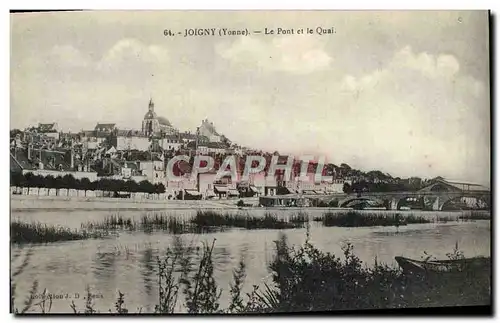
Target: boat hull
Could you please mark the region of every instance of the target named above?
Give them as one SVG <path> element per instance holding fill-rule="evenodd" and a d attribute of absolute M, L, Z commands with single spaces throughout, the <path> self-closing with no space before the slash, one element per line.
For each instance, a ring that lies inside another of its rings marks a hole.
<path fill-rule="evenodd" d="M 490 268 L 491 264 L 490 258 L 484 257 L 473 258 L 454 260 L 421 261 L 403 257 L 395 257 L 395 259 L 403 271 L 404 273 L 413 275 L 430 274 L 435 274 L 458 273 L 473 270 L 486 270 Z"/>

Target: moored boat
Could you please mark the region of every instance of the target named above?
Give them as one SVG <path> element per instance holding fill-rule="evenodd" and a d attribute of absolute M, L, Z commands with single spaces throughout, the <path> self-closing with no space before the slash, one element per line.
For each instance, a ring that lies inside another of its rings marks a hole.
<path fill-rule="evenodd" d="M 451 260 L 443 260 L 421 261 L 403 257 L 395 257 L 395 259 L 405 274 L 421 274 L 444 273 L 462 272 L 470 270 L 482 270 L 487 269 L 491 266 L 491 261 L 489 257 L 481 257 Z"/>

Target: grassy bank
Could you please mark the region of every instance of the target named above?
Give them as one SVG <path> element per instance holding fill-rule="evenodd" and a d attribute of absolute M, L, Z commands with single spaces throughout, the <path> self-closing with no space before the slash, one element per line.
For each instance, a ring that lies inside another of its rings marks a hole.
<path fill-rule="evenodd" d="M 303 213 L 294 214 L 289 217 L 289 219 L 280 218 L 275 214 L 268 212 L 265 213 L 263 217 L 259 216 L 251 216 L 247 214 L 223 214 L 212 211 L 199 211 L 191 222 L 202 227 L 232 227 L 248 229 L 286 229 L 304 227 L 304 223 L 308 221 L 307 216 Z"/>
<path fill-rule="evenodd" d="M 102 238 L 106 233 L 86 230 L 72 230 L 68 228 L 43 224 L 37 222 L 29 223 L 19 221 L 15 221 L 10 223 L 10 239 L 11 243 L 43 243 L 65 241 L 89 239 L 90 238 Z"/>
<path fill-rule="evenodd" d="M 349 211 L 345 212 L 337 212 L 339 213 L 327 212 L 320 217 L 315 217 L 314 221 L 322 222 L 323 225 L 329 227 L 356 227 L 379 226 L 403 226 L 408 224 L 425 223 L 430 223 L 431 221 L 424 217 L 412 214 L 402 215 L 399 213 L 393 214 L 371 213 L 362 213 L 354 211 Z"/>
<path fill-rule="evenodd" d="M 192 233 L 201 233 L 222 231 L 229 228 L 256 229 L 287 229 L 304 227 L 305 223 L 308 222 L 308 215 L 303 212 L 296 213 L 291 215 L 287 218 L 278 218 L 277 214 L 267 213 L 263 216 L 251 216 L 247 214 L 229 213 L 224 213 L 207 210 L 199 210 L 193 218 L 181 218 L 165 213 L 149 215 L 143 215 L 139 221 L 119 215 L 108 216 L 104 220 L 84 223 L 81 227 L 88 230 L 142 230 L 146 231 L 155 230 L 162 230 L 173 234 Z"/>
<path fill-rule="evenodd" d="M 459 216 L 459 220 L 460 219 L 464 221 L 483 220 L 491 220 L 491 214 L 490 212 L 478 211 L 471 211 Z"/>
<path fill-rule="evenodd" d="M 351 244 L 344 245 L 342 258 L 322 251 L 310 244 L 309 239 L 300 247 L 289 246 L 285 234 L 275 243 L 275 253 L 269 268 L 272 275 L 272 284 L 263 287 L 254 286 L 253 291 L 243 296 L 242 289 L 245 282 L 247 263 L 243 254 L 238 265 L 233 271 L 233 279 L 229 286 L 230 302 L 228 308 L 221 308 L 219 304 L 222 288 L 214 280 L 214 263 L 213 252 L 215 241 L 200 248 L 185 244 L 179 236 L 175 237 L 173 245 L 168 248 L 164 257 L 157 260 L 158 277 L 157 284 L 158 296 L 154 309 L 154 313 L 173 313 L 177 307 L 181 295 L 186 311 L 191 314 L 210 313 L 261 313 L 350 310 L 392 308 L 481 305 L 491 304 L 491 278 L 490 268 L 484 268 L 479 271 L 454 273 L 454 276 L 442 275 L 438 277 L 406 275 L 398 268 L 376 263 L 374 267 L 367 267 L 355 254 Z M 96 313 L 90 290 L 87 299 L 80 309 L 74 302 L 68 306 L 68 313 Z M 126 305 L 126 295 L 119 292 L 115 307 L 110 312 L 122 314 L 130 313 Z M 29 307 L 40 306 L 42 313 L 50 312 L 49 299 L 43 298 L 39 303 L 26 305 L 20 312 L 26 312 Z M 455 250 L 449 254 L 450 259 L 456 259 L 464 256 Z M 38 283 L 34 282 L 32 292 L 37 293 Z M 15 285 L 11 294 L 15 298 Z"/>

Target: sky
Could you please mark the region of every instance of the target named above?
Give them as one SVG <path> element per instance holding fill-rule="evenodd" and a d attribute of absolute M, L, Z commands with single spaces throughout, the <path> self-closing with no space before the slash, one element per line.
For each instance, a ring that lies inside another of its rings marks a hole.
<path fill-rule="evenodd" d="M 218 130 L 234 142 L 253 148 L 284 153 L 326 156 L 327 162 L 344 163 L 364 171 L 379 170 L 400 177 L 417 176 L 427 178 L 438 176 L 490 185 L 489 25 L 487 11 L 344 11 L 242 11 L 238 12 L 154 11 L 92 12 L 11 14 L 11 128 L 21 128 L 39 123 L 57 122 L 63 130 L 75 132 L 93 128 L 97 122 L 116 123 L 118 128 L 139 129 L 151 96 L 158 115 L 168 118 L 176 128 L 194 131 L 206 117 L 213 122 Z M 294 29 L 294 35 L 203 36 L 183 37 L 186 28 L 228 28 L 234 30 Z M 297 29 L 334 28 L 335 33 L 326 35 L 297 35 Z M 183 33 L 174 37 L 164 37 L 165 28 Z"/>

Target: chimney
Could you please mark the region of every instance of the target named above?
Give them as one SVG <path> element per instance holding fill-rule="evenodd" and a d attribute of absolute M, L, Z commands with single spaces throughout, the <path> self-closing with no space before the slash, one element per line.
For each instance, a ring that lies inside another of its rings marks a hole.
<path fill-rule="evenodd" d="M 29 144 L 28 147 L 28 160 L 31 160 L 31 144 Z"/>
<path fill-rule="evenodd" d="M 71 152 L 70 155 L 70 166 L 71 170 L 74 170 L 74 151 L 72 147 L 70 151 Z"/>

